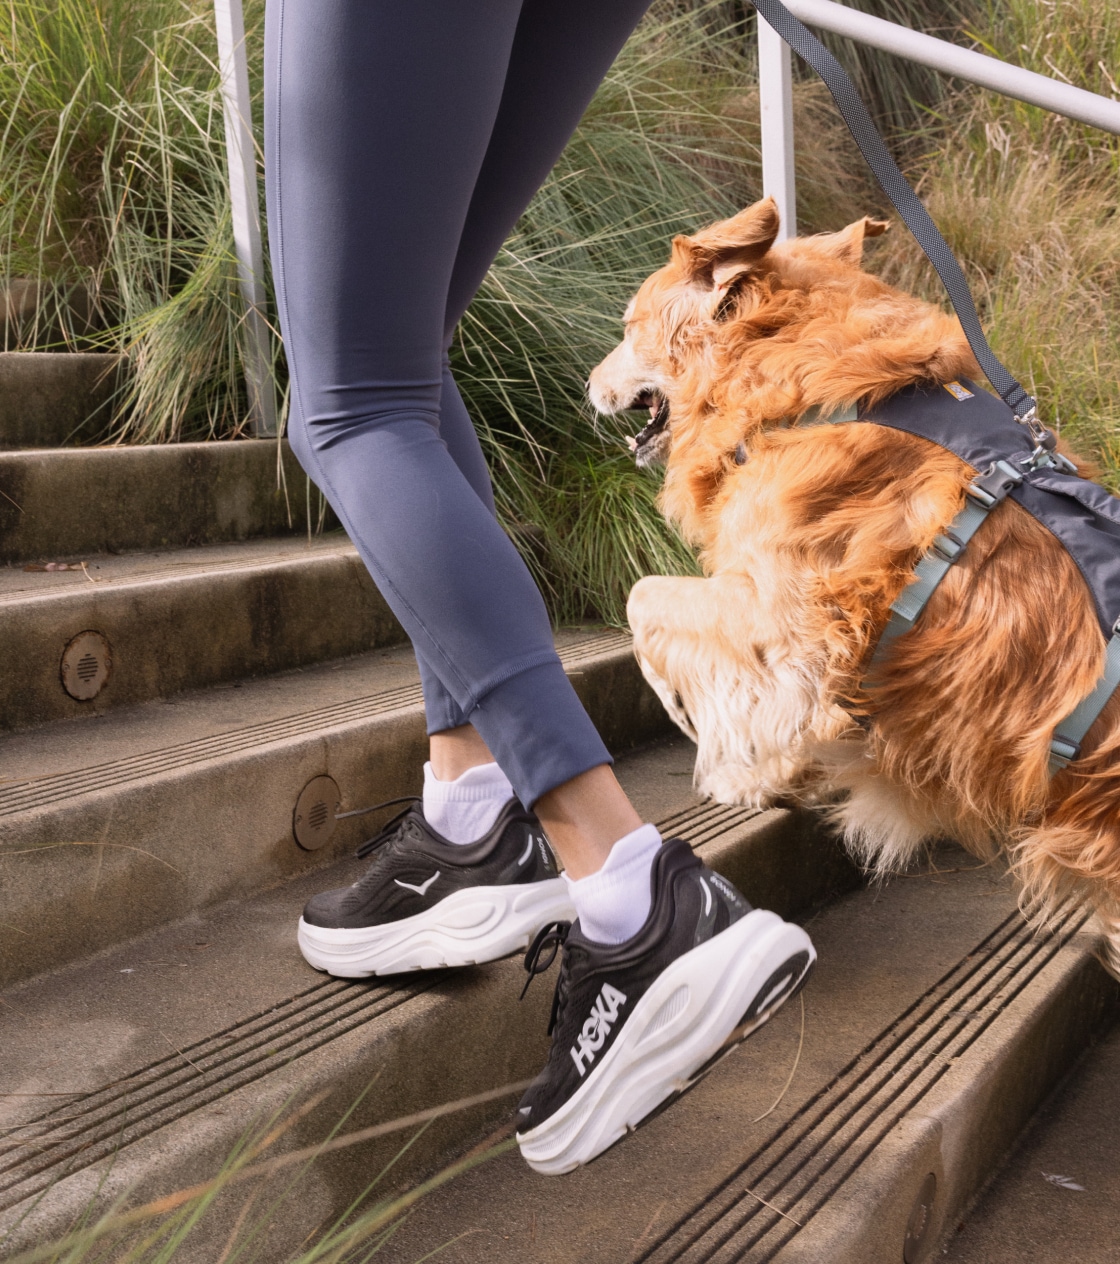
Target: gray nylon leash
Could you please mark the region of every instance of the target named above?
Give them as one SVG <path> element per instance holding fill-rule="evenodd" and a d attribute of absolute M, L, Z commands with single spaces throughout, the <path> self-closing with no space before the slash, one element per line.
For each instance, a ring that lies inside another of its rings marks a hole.
<path fill-rule="evenodd" d="M 956 259 L 929 214 L 895 162 L 849 76 L 831 52 L 778 0 L 751 0 L 758 13 L 820 77 L 826 85 L 873 174 L 937 272 L 947 292 L 974 354 L 988 379 L 1018 418 L 1025 419 L 1036 407 L 1036 401 L 1007 370 L 993 352 L 984 333 L 969 286 Z"/>

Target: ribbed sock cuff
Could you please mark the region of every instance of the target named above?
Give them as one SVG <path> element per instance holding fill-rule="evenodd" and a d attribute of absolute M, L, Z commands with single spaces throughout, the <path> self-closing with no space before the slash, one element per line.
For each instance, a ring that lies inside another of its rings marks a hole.
<path fill-rule="evenodd" d="M 651 824 L 645 824 L 618 840 L 613 846 L 603 867 L 595 873 L 578 880 L 566 879 L 583 934 L 592 941 L 605 944 L 619 944 L 635 935 L 648 918 L 652 902 L 651 869 L 654 858 L 662 844 L 660 832 Z"/>
<path fill-rule="evenodd" d="M 429 761 L 424 767 L 423 812 L 428 824 L 450 842 L 465 845 L 478 840 L 492 828 L 505 804 L 514 796 L 512 784 L 495 761 L 468 769 L 453 781 L 442 781 L 437 778 Z"/>

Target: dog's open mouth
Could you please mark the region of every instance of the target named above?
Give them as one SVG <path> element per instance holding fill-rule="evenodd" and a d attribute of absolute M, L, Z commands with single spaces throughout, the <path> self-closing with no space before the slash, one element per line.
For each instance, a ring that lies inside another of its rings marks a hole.
<path fill-rule="evenodd" d="M 669 430 L 669 405 L 667 400 L 656 391 L 642 391 L 630 405 L 628 411 L 643 409 L 648 410 L 651 420 L 638 434 L 627 439 L 628 445 L 634 457 L 636 465 L 641 468 L 663 461 L 667 453 Z"/>

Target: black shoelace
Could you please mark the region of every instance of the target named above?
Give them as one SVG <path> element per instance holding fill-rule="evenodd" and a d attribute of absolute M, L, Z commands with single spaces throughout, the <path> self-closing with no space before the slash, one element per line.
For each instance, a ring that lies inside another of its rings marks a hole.
<path fill-rule="evenodd" d="M 386 808 L 402 804 L 406 805 L 386 822 L 374 836 L 362 843 L 355 853 L 358 858 L 364 858 L 396 837 L 400 832 L 405 819 L 422 800 L 420 796 L 403 796 L 368 807 L 336 815 L 336 820 L 354 816 L 365 815 Z"/>
<path fill-rule="evenodd" d="M 525 954 L 524 967 L 528 976 L 519 998 L 524 999 L 530 985 L 536 976 L 547 971 L 552 965 L 566 941 L 572 925 L 570 921 L 559 920 L 547 924 L 540 929 Z M 567 996 L 568 975 L 566 962 L 562 961 L 554 994 L 547 1034 L 551 1035 L 556 1026 Z M 547 949 L 548 956 L 541 959 Z"/>

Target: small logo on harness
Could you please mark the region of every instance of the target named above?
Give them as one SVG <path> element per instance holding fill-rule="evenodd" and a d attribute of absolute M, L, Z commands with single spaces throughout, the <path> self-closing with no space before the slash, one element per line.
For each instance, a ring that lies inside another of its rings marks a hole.
<path fill-rule="evenodd" d="M 575 1046 L 569 1050 L 581 1078 L 586 1074 L 587 1066 L 594 1062 L 596 1054 L 602 1047 L 613 1025 L 617 1019 L 620 1007 L 626 1002 L 626 996 L 606 982 L 595 1001 L 590 1015 L 583 1025 Z"/>
<path fill-rule="evenodd" d="M 947 383 L 943 383 L 943 388 L 955 398 L 958 402 L 962 402 L 967 399 L 973 398 L 974 394 L 957 381 L 952 381 Z"/>

